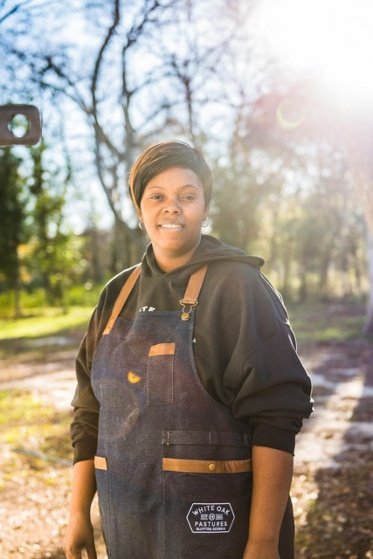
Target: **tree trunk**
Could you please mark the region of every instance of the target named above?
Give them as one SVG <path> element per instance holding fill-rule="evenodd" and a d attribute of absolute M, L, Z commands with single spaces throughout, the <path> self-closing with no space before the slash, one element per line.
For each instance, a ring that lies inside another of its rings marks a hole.
<path fill-rule="evenodd" d="M 115 274 L 137 263 L 140 259 L 146 245 L 145 235 L 139 230 L 130 230 L 126 224 L 120 219 L 116 219 L 114 225 L 114 232 L 112 252 L 112 258 L 111 271 Z"/>
<path fill-rule="evenodd" d="M 17 319 L 22 317 L 21 298 L 21 292 L 18 284 L 16 285 L 15 285 L 13 290 L 14 294 L 14 317 Z"/>
<path fill-rule="evenodd" d="M 350 140 L 347 149 L 348 156 L 350 160 L 355 187 L 363 210 L 367 227 L 368 251 L 367 250 L 368 262 L 368 272 L 369 288 L 367 314 L 363 331 L 365 335 L 373 336 L 373 168 L 371 155 L 373 146 L 373 138 L 371 126 L 371 121 L 368 119 L 365 123 L 356 121 L 354 133 L 349 135 Z"/>
<path fill-rule="evenodd" d="M 363 331 L 365 335 L 369 336 L 373 336 L 373 235 L 368 228 L 367 234 L 368 244 L 368 268 L 369 288 L 368 301 L 366 319 Z"/>
<path fill-rule="evenodd" d="M 322 259 L 320 265 L 319 276 L 318 287 L 319 299 L 326 300 L 328 299 L 329 293 L 328 285 L 330 260 L 330 253 L 326 253 Z"/>
<path fill-rule="evenodd" d="M 19 266 L 18 255 L 17 260 L 15 264 L 14 274 L 12 280 L 12 287 L 14 295 L 14 316 L 16 319 L 22 317 L 21 298 L 21 294 L 19 274 Z"/>
<path fill-rule="evenodd" d="M 283 275 L 282 286 L 281 291 L 284 298 L 285 299 L 290 298 L 291 294 L 290 282 L 291 276 L 291 261 L 290 254 L 287 250 L 282 261 L 283 267 Z"/>
<path fill-rule="evenodd" d="M 301 281 L 299 288 L 298 296 L 301 303 L 305 302 L 308 296 L 308 289 L 307 274 L 305 270 L 304 270 L 302 274 Z"/>

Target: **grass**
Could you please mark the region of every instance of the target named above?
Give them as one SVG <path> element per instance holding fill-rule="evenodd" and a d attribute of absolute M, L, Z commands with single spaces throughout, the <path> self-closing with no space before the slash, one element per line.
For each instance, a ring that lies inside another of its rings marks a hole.
<path fill-rule="evenodd" d="M 93 309 L 98 300 L 104 284 L 96 284 L 89 281 L 84 284 L 72 286 L 66 289 L 64 296 L 64 305 L 68 307 L 72 307 L 76 306 L 81 307 L 85 306 Z M 25 313 L 43 308 L 48 306 L 48 300 L 45 291 L 40 288 L 29 291 L 25 289 L 21 289 L 20 298 L 21 308 Z M 0 291 L 0 317 L 12 317 L 14 314 L 14 293 L 11 291 Z"/>
<path fill-rule="evenodd" d="M 71 416 L 70 411 L 62 412 L 56 411 L 54 407 L 48 404 L 35 392 L 14 389 L 0 391 L 0 446 L 2 453 L 0 460 L 0 489 L 3 489 L 7 482 L 22 479 L 27 480 L 29 475 L 40 476 L 49 483 L 58 482 L 58 477 L 48 475 L 54 469 L 64 467 L 71 462 L 72 452 L 69 431 Z M 52 351 L 61 351 L 61 347 L 49 345 L 35 350 L 30 343 L 51 336 L 58 336 L 84 331 L 92 311 L 92 307 L 73 307 L 64 315 L 58 309 L 46 308 L 32 310 L 32 315 L 18 319 L 0 319 L 1 358 L 18 362 L 35 363 Z M 69 345 L 79 344 L 72 338 Z"/>
<path fill-rule="evenodd" d="M 304 304 L 288 304 L 289 315 L 299 343 L 310 342 L 317 342 L 340 341 L 361 337 L 365 314 L 365 307 L 360 304 L 345 304 L 341 303 L 325 304 L 318 302 L 312 302 Z M 59 334 L 78 329 L 85 329 L 92 313 L 92 307 L 73 306 L 64 314 L 58 309 L 49 307 L 34 309 L 33 313 L 18 319 L 0 318 L 0 339 L 35 338 Z"/>
<path fill-rule="evenodd" d="M 332 303 L 325 304 L 318 302 L 302 304 L 294 304 L 288 306 L 289 316 L 299 345 L 303 345 L 315 343 L 337 342 L 341 342 L 345 340 L 358 339 L 362 337 L 362 330 L 365 318 L 365 309 L 363 305 L 355 303 L 356 304 Z"/>
<path fill-rule="evenodd" d="M 72 456 L 71 445 L 69 437 L 69 426 L 72 415 L 68 412 L 58 412 L 51 406 L 47 404 L 35 392 L 16 390 L 0 391 L 0 445 L 4 451 L 0 471 L 0 490 L 6 482 L 19 477 L 25 477 L 32 471 L 36 474 L 45 472 L 51 464 L 65 466 L 71 461 Z"/>
<path fill-rule="evenodd" d="M 92 313 L 92 308 L 88 307 L 71 307 L 65 315 L 60 310 L 55 308 L 45 308 L 41 310 L 36 310 L 33 314 L 17 319 L 0 319 L 0 339 L 35 338 L 56 334 L 81 328 L 85 328 Z"/>

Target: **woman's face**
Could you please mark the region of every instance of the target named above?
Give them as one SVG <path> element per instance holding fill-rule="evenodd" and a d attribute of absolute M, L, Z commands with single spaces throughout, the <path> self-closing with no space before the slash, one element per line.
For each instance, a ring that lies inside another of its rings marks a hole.
<path fill-rule="evenodd" d="M 150 238 L 158 265 L 165 271 L 169 271 L 187 263 L 192 256 L 200 241 L 202 222 L 207 217 L 207 211 L 202 183 L 193 170 L 184 168 L 172 167 L 153 177 L 146 186 L 140 203 L 141 215 L 146 231 Z"/>

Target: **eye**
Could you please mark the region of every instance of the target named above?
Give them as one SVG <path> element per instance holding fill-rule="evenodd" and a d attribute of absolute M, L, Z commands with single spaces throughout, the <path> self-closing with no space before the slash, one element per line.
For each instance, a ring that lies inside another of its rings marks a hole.
<path fill-rule="evenodd" d="M 158 201 L 162 199 L 162 195 L 157 193 L 153 193 L 155 194 L 151 194 L 149 198 L 152 200 Z"/>
<path fill-rule="evenodd" d="M 191 193 L 187 193 L 182 196 L 182 199 L 189 201 L 192 201 L 196 199 L 196 198 L 195 194 Z"/>

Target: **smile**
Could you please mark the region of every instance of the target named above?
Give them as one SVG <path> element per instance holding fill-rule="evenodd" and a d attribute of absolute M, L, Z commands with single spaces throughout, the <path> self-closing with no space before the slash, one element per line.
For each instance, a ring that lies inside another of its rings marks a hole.
<path fill-rule="evenodd" d="M 159 228 L 173 230 L 178 230 L 183 228 L 184 226 L 180 224 L 164 223 L 166 224 L 162 224 L 158 225 Z"/>

